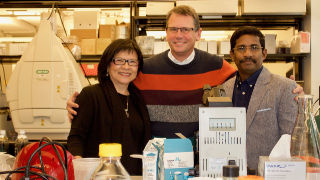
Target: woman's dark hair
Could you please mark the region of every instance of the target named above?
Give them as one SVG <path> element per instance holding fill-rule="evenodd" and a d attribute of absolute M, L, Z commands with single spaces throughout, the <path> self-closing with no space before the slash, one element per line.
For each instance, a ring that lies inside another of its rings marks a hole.
<path fill-rule="evenodd" d="M 260 30 L 259 31 L 256 27 L 250 26 L 245 26 L 236 30 L 233 34 L 230 40 L 231 50 L 232 52 L 235 47 L 236 43 L 236 40 L 240 38 L 241 36 L 246 35 L 253 35 L 259 37 L 260 45 L 262 46 L 262 50 L 264 50 L 265 46 L 265 38 L 263 34 L 262 34 Z"/>
<path fill-rule="evenodd" d="M 118 39 L 114 41 L 105 49 L 98 65 L 98 77 L 99 83 L 103 83 L 108 79 L 107 74 L 107 70 L 110 65 L 110 63 L 112 63 L 114 56 L 121 51 L 136 52 L 138 59 L 139 64 L 138 67 L 138 73 L 142 70 L 143 64 L 143 56 L 141 51 L 135 40 L 127 39 Z"/>

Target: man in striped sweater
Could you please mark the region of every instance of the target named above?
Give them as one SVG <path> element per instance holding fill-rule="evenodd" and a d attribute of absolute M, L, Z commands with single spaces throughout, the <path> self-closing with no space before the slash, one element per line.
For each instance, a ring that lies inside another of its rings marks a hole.
<path fill-rule="evenodd" d="M 175 133 L 179 132 L 188 137 L 192 137 L 198 128 L 198 108 L 202 103 L 203 85 L 208 84 L 215 86 L 223 83 L 231 76 L 235 74 L 235 69 L 227 62 L 222 59 L 222 58 L 194 48 L 196 41 L 200 40 L 201 30 L 198 16 L 194 10 L 187 6 L 177 6 L 170 11 L 167 16 L 167 22 L 166 27 L 167 39 L 170 49 L 151 58 L 145 61 L 143 70 L 138 76 L 134 83 L 139 88 L 144 99 L 147 105 L 151 121 L 152 135 L 159 137 L 176 137 Z"/>
<path fill-rule="evenodd" d="M 188 137 L 192 137 L 198 128 L 198 108 L 202 103 L 203 85 L 208 84 L 215 86 L 221 84 L 235 73 L 235 69 L 227 62 L 222 59 L 222 58 L 194 48 L 196 41 L 200 40 L 201 32 L 199 18 L 194 9 L 187 6 L 177 6 L 170 11 L 167 16 L 167 22 L 166 27 L 167 39 L 170 49 L 151 58 L 145 61 L 143 70 L 136 79 L 134 83 L 141 91 L 147 105 L 151 121 L 152 135 L 159 137 L 177 137 L 174 133 L 178 132 Z"/>

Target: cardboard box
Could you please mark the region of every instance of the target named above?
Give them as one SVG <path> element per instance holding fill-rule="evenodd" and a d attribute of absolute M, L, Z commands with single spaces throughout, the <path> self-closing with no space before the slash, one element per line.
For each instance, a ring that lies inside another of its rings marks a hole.
<path fill-rule="evenodd" d="M 173 8 L 174 8 L 174 2 L 147 2 L 146 7 L 146 15 L 166 15 L 168 12 L 169 11 Z"/>
<path fill-rule="evenodd" d="M 263 0 L 241 0 L 243 1 L 242 6 L 242 11 L 243 15 L 305 15 L 306 13 L 306 0 L 267 0 L 269 1 Z"/>
<path fill-rule="evenodd" d="M 176 1 L 176 4 L 177 6 L 181 5 L 185 5 L 193 7 L 198 14 L 203 15 L 236 15 L 238 12 L 238 0 L 194 0 L 190 1 Z"/>
<path fill-rule="evenodd" d="M 77 37 L 78 41 L 81 41 L 83 39 L 93 39 L 97 38 L 97 29 L 71 29 L 70 32 L 70 36 L 74 36 Z"/>
<path fill-rule="evenodd" d="M 112 40 L 107 38 L 98 38 L 96 41 L 96 54 L 100 55 L 103 54 L 103 53 L 107 46 L 109 46 L 111 44 Z"/>
<path fill-rule="evenodd" d="M 99 16 L 98 11 L 75 11 L 73 15 L 74 25 L 74 29 L 97 29 L 99 24 Z"/>
<path fill-rule="evenodd" d="M 270 160 L 268 156 L 260 156 L 259 158 L 258 171 L 258 175 L 263 176 L 264 176 L 265 180 L 305 180 L 306 178 L 306 162 L 298 158 Z"/>
<path fill-rule="evenodd" d="M 100 25 L 99 28 L 99 38 L 107 38 L 113 40 L 115 39 L 115 35 L 116 27 L 115 25 Z"/>
<path fill-rule="evenodd" d="M 129 30 L 129 26 L 131 25 L 127 24 L 119 24 L 117 25 L 116 26 L 115 35 L 115 39 L 124 39 L 129 38 L 130 33 Z"/>
<path fill-rule="evenodd" d="M 276 34 L 266 34 L 264 35 L 265 37 L 265 47 L 267 50 L 267 54 L 276 54 Z"/>
<path fill-rule="evenodd" d="M 80 45 L 81 49 L 81 54 L 84 55 L 95 55 L 96 53 L 96 39 L 82 39 L 80 44 L 82 45 Z"/>
<path fill-rule="evenodd" d="M 158 172 L 159 154 L 159 149 L 156 148 L 159 147 L 163 146 L 164 140 L 164 138 L 155 138 L 153 139 L 148 141 L 148 142 L 143 151 L 143 180 L 157 180 L 158 178 Z"/>
<path fill-rule="evenodd" d="M 208 53 L 215 54 L 217 54 L 217 41 L 208 41 Z"/>

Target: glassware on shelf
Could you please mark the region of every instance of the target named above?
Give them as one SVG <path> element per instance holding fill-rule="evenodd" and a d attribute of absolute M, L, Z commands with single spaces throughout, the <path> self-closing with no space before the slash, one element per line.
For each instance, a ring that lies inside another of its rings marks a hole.
<path fill-rule="evenodd" d="M 320 151 L 319 147 L 320 139 L 319 131 L 313 114 L 313 99 L 312 95 L 303 95 L 298 97 L 298 112 L 294 128 L 291 137 L 291 146 L 290 151 L 292 157 L 298 157 L 306 161 L 307 165 L 307 179 L 310 180 L 320 179 Z"/>

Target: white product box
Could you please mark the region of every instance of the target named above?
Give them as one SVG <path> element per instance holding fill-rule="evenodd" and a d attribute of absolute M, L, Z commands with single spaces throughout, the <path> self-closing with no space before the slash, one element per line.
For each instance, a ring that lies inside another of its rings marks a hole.
<path fill-rule="evenodd" d="M 158 164 L 159 158 L 158 160 L 159 154 L 159 150 L 155 147 L 159 146 L 163 146 L 164 139 L 162 138 L 155 138 L 153 139 L 148 141 L 148 142 L 143 151 L 143 180 L 157 180 L 158 174 Z"/>
<path fill-rule="evenodd" d="M 208 53 L 215 54 L 217 54 L 217 41 L 208 41 Z"/>
<path fill-rule="evenodd" d="M 242 0 L 242 13 L 245 15 L 305 15 L 306 13 L 306 0 L 267 0 L 269 1 L 263 0 Z"/>
<path fill-rule="evenodd" d="M 169 11 L 173 8 L 174 8 L 174 2 L 147 2 L 146 7 L 146 15 L 166 15 L 168 12 Z"/>
<path fill-rule="evenodd" d="M 297 36 L 292 40 L 291 45 L 291 49 L 290 49 L 292 54 L 303 53 L 310 53 L 310 33 L 308 32 L 299 32 Z"/>
<path fill-rule="evenodd" d="M 236 15 L 238 11 L 238 0 L 194 0 L 191 0 L 187 1 L 176 1 L 176 4 L 177 6 L 182 5 L 186 5 L 190 6 L 194 8 L 198 14 L 203 15 Z"/>
<path fill-rule="evenodd" d="M 264 35 L 265 37 L 265 49 L 267 49 L 267 54 L 276 54 L 276 34 L 266 34 Z"/>
<path fill-rule="evenodd" d="M 230 52 L 230 47 L 231 49 L 230 42 L 231 41 L 220 41 L 219 44 L 219 54 L 229 54 Z"/>
<path fill-rule="evenodd" d="M 148 142 L 143 152 L 143 180 L 165 180 L 169 179 L 182 180 L 186 179 L 185 173 L 194 166 L 193 148 L 190 140 L 186 138 L 182 139 L 172 139 L 158 138 L 154 138 Z"/>
<path fill-rule="evenodd" d="M 285 160 L 281 159 L 277 160 L 270 160 L 268 156 L 260 156 L 259 159 L 258 171 L 258 175 L 263 176 L 264 176 L 265 180 L 305 180 L 306 178 L 306 162 L 298 158 L 293 158 Z"/>
<path fill-rule="evenodd" d="M 73 16 L 74 24 L 74 29 L 98 29 L 99 23 L 99 15 L 97 11 L 75 11 Z"/>
<path fill-rule="evenodd" d="M 206 52 L 208 51 L 208 42 L 206 41 L 197 41 L 195 45 L 196 48 Z"/>
<path fill-rule="evenodd" d="M 160 163 L 159 167 L 160 167 L 159 171 L 160 175 L 160 180 L 170 180 L 168 179 L 182 180 L 186 179 L 185 174 L 190 169 L 194 167 L 194 162 L 193 149 L 192 144 L 190 140 L 186 138 L 182 139 L 165 139 L 164 142 L 163 148 L 160 149 L 159 163 Z"/>

